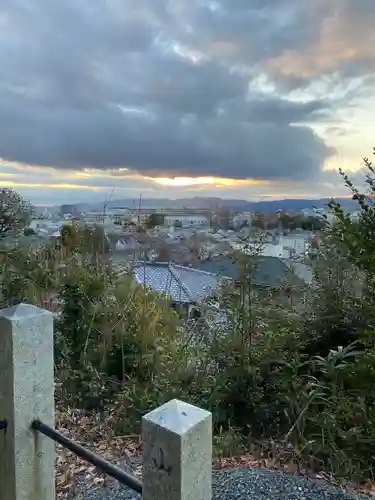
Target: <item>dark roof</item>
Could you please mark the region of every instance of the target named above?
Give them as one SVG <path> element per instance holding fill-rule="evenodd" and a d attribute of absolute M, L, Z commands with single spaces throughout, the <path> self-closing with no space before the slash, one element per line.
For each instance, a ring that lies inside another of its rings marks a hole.
<path fill-rule="evenodd" d="M 22 235 L 9 235 L 1 239 L 0 240 L 0 248 L 16 248 L 35 247 L 44 244 L 49 241 L 48 235 L 40 235 L 36 234 L 30 235 L 26 235 L 20 234 Z"/>
<path fill-rule="evenodd" d="M 219 281 L 216 275 L 200 270 L 168 263 L 150 263 L 146 262 L 136 264 L 133 269 L 133 277 L 139 284 L 147 286 L 156 291 L 164 293 L 170 296 L 174 302 L 187 303 L 199 302 L 210 296 L 215 290 Z"/>
<path fill-rule="evenodd" d="M 277 257 L 267 256 L 252 256 L 248 257 L 253 264 L 252 273 L 252 280 L 255 285 L 265 287 L 277 287 L 285 283 L 299 287 L 305 284 L 282 260 Z M 215 274 L 219 276 L 226 277 L 237 280 L 240 276 L 240 265 L 227 258 L 213 260 L 206 260 L 193 266 L 201 270 Z"/>

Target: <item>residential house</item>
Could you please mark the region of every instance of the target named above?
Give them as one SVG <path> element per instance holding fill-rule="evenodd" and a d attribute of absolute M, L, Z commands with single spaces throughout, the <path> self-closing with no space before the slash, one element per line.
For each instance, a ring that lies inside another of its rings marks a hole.
<path fill-rule="evenodd" d="M 173 302 L 187 304 L 200 302 L 210 296 L 215 290 L 218 285 L 218 276 L 201 270 L 169 263 L 139 262 L 133 267 L 133 277 L 138 283 L 149 287 L 156 291 L 164 293 L 170 296 Z"/>
<path fill-rule="evenodd" d="M 252 284 L 256 287 L 263 289 L 270 289 L 277 288 L 284 284 L 288 284 L 294 288 L 301 288 L 306 284 L 303 280 L 295 274 L 291 268 L 278 257 L 266 256 L 249 256 L 252 266 Z M 225 258 L 200 262 L 195 265 L 196 269 L 202 270 L 224 278 L 236 280 L 240 278 L 240 266 L 230 258 Z"/>
<path fill-rule="evenodd" d="M 168 263 L 140 262 L 133 267 L 133 278 L 139 284 L 148 287 L 157 292 L 163 293 L 170 297 L 174 306 L 178 306 L 184 313 L 188 317 L 192 317 L 198 311 L 195 307 L 213 295 L 219 284 L 220 278 L 214 274 L 197 269 Z"/>
<path fill-rule="evenodd" d="M 111 243 L 111 263 L 117 268 L 121 269 L 121 266 L 127 266 L 128 264 L 136 262 L 145 252 L 148 246 L 136 240 L 137 233 L 125 232 L 123 234 L 109 233 L 108 236 Z"/>

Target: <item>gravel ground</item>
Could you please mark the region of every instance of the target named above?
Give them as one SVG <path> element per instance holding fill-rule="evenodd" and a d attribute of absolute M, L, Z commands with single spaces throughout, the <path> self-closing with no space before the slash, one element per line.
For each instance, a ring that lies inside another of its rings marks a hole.
<path fill-rule="evenodd" d="M 322 482 L 316 481 L 290 474 L 262 469 L 225 469 L 213 473 L 213 500 L 340 500 L 367 499 L 368 497 L 351 494 Z M 101 487 L 87 491 L 80 496 L 76 496 L 75 500 L 138 500 L 142 497 L 124 487 L 113 489 Z"/>

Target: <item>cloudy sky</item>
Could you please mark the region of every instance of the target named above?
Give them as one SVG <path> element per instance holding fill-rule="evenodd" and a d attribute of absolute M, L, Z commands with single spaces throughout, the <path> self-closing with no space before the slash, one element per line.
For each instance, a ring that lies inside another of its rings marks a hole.
<path fill-rule="evenodd" d="M 218 196 L 251 199 L 345 195 L 335 171 L 339 166 L 347 170 L 359 169 L 362 156 L 370 156 L 375 139 L 375 29 L 375 0 L 80 0 L 0 0 L 0 185 L 16 188 L 36 203 L 100 200 L 115 188 L 115 197 L 133 197 L 142 193 L 144 197 Z"/>

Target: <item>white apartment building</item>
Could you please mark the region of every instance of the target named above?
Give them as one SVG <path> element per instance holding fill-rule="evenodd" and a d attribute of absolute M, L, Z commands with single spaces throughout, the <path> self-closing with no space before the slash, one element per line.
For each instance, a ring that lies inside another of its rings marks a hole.
<path fill-rule="evenodd" d="M 265 243 L 260 245 L 251 243 L 246 243 L 246 244 L 234 242 L 229 242 L 234 250 L 237 250 L 249 255 L 261 255 L 265 257 L 272 257 L 285 258 L 289 257 L 289 253 L 284 249 L 283 244 L 277 244 Z"/>
<path fill-rule="evenodd" d="M 164 225 L 168 227 L 174 226 L 177 224 L 181 224 L 181 227 L 185 228 L 190 227 L 203 227 L 209 225 L 209 221 L 207 217 L 202 215 L 185 214 L 187 215 L 168 215 L 164 216 Z"/>

